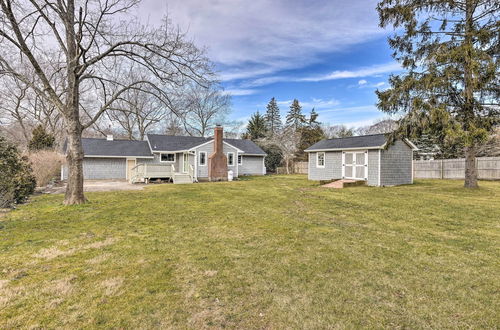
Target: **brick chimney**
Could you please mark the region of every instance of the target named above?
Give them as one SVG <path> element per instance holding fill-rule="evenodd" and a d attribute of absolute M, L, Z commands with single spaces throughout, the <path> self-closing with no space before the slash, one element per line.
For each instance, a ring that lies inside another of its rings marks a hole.
<path fill-rule="evenodd" d="M 223 181 L 227 180 L 227 158 L 223 151 L 223 128 L 220 126 L 216 126 L 214 132 L 214 152 L 209 155 L 208 164 L 208 173 L 209 181 Z"/>

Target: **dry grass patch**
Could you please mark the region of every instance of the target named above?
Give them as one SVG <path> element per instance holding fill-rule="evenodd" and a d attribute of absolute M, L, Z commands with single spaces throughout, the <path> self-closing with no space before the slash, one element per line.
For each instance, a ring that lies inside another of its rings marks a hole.
<path fill-rule="evenodd" d="M 60 176 L 61 166 L 64 162 L 64 157 L 59 153 L 55 151 L 45 150 L 34 152 L 28 154 L 29 161 L 31 162 L 31 166 L 33 170 L 33 174 L 36 178 L 37 186 L 44 187 L 54 179 L 58 179 Z"/>
<path fill-rule="evenodd" d="M 110 278 L 105 280 L 101 282 L 101 286 L 103 287 L 104 291 L 105 294 L 109 296 L 117 294 L 119 290 L 122 286 L 124 281 L 124 279 L 120 277 L 113 277 L 115 278 Z"/>

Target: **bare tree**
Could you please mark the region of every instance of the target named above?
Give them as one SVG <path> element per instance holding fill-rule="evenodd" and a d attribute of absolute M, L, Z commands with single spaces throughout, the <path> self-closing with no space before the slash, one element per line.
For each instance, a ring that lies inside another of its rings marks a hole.
<path fill-rule="evenodd" d="M 324 126 L 323 129 L 327 138 L 331 139 L 332 138 L 342 138 L 347 137 L 354 136 L 355 131 L 353 128 L 349 128 L 344 125 L 334 125 L 332 126 Z"/>
<path fill-rule="evenodd" d="M 207 87 L 196 85 L 192 85 L 190 89 L 186 92 L 184 100 L 180 104 L 184 110 L 184 114 L 182 117 L 185 130 L 189 135 L 198 136 L 204 136 L 218 124 L 222 124 L 230 110 L 231 102 L 231 96 L 223 93 L 221 89 L 214 83 Z"/>
<path fill-rule="evenodd" d="M 169 112 L 163 122 L 164 126 L 163 128 L 163 132 L 168 135 L 176 135 L 178 136 L 187 134 L 184 129 L 181 118 L 173 112 Z"/>
<path fill-rule="evenodd" d="M 259 144 L 272 146 L 273 145 L 277 145 L 280 149 L 282 153 L 284 163 L 286 168 L 287 174 L 291 173 L 290 169 L 297 152 L 299 150 L 298 146 L 300 141 L 300 132 L 296 131 L 293 126 L 289 126 L 280 130 L 274 133 L 272 139 L 266 139 L 261 141 Z"/>
<path fill-rule="evenodd" d="M 0 0 L 0 75 L 16 79 L 27 85 L 56 108 L 63 118 L 65 132 L 67 136 L 67 159 L 69 171 L 68 182 L 64 204 L 80 204 L 86 201 L 83 191 L 83 163 L 82 132 L 93 124 L 128 90 L 139 90 L 150 94 L 145 85 L 155 89 L 157 97 L 168 105 L 169 96 L 161 86 L 181 85 L 190 80 L 202 80 L 208 69 L 206 59 L 200 51 L 166 20 L 161 27 L 154 29 L 142 25 L 136 20 L 119 19 L 139 2 L 135 0 L 99 0 L 79 2 L 72 0 L 28 0 L 24 1 Z M 128 82 L 122 79 L 124 71 L 134 67 L 151 73 L 147 80 Z M 64 78 L 64 94 L 59 94 L 56 89 L 57 84 L 51 76 L 51 72 L 60 72 Z M 84 92 L 92 94 L 94 107 L 81 103 Z M 35 76 L 29 74 L 30 70 L 18 69 L 20 62 L 33 71 Z"/>
<path fill-rule="evenodd" d="M 356 130 L 357 134 L 362 135 L 381 134 L 386 133 L 390 133 L 394 131 L 398 128 L 397 122 L 395 120 L 389 119 L 382 119 L 369 126 L 361 127 Z"/>
<path fill-rule="evenodd" d="M 126 132 L 128 139 L 133 140 L 143 140 L 148 131 L 154 129 L 157 124 L 164 120 L 171 111 L 162 101 L 156 97 L 154 88 L 147 86 L 144 88 L 150 91 L 145 93 L 141 90 L 133 89 L 126 91 L 122 96 L 110 109 L 107 113 L 109 119 L 111 123 L 115 123 L 120 129 Z M 143 79 L 134 74 L 130 79 L 132 81 Z"/>

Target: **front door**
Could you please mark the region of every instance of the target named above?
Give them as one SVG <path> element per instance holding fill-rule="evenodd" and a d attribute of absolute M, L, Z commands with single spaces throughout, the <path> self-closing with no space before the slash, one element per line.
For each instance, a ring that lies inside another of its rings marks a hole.
<path fill-rule="evenodd" d="M 344 174 L 343 177 L 348 179 L 363 180 L 367 179 L 367 151 L 362 151 L 360 152 L 343 152 L 344 162 L 343 166 L 344 170 Z"/>
<path fill-rule="evenodd" d="M 128 159 L 127 162 L 127 177 L 126 177 L 128 180 L 132 179 L 132 178 L 134 174 L 133 168 L 136 166 L 136 160 L 132 159 Z"/>
<path fill-rule="evenodd" d="M 185 153 L 183 155 L 183 172 L 186 173 L 188 172 L 189 162 L 189 154 Z"/>

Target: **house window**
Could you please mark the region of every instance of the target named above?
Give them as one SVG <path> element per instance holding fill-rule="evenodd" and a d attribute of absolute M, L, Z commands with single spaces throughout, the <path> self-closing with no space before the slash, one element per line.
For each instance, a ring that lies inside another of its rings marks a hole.
<path fill-rule="evenodd" d="M 242 155 L 238 155 L 238 165 L 242 165 Z"/>
<path fill-rule="evenodd" d="M 321 168 L 325 167 L 325 153 L 323 152 L 318 152 L 317 155 L 317 167 Z"/>
<path fill-rule="evenodd" d="M 199 165 L 201 166 L 205 166 L 207 161 L 207 153 L 205 151 L 201 151 L 199 154 Z"/>
<path fill-rule="evenodd" d="M 160 162 L 175 162 L 175 153 L 163 153 L 161 154 L 160 155 Z"/>
<path fill-rule="evenodd" d="M 228 166 L 234 166 L 234 153 L 232 152 L 228 152 L 227 155 Z"/>

